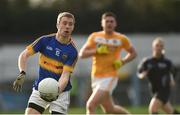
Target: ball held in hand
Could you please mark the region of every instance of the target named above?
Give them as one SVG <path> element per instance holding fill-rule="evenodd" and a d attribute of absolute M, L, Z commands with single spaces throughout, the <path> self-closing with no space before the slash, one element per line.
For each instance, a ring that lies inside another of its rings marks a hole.
<path fill-rule="evenodd" d="M 50 102 L 56 100 L 59 94 L 59 86 L 58 81 L 54 80 L 56 79 L 50 78 L 46 78 L 41 81 L 40 82 L 38 86 L 38 90 L 40 93 L 40 97 L 46 101 Z"/>

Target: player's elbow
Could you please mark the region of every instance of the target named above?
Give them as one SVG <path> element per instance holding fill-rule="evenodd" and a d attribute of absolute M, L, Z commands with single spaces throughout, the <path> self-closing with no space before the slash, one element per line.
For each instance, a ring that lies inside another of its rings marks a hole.
<path fill-rule="evenodd" d="M 137 56 L 137 52 L 135 50 L 133 54 L 134 56 L 135 59 Z"/>
<path fill-rule="evenodd" d="M 79 56 L 78 54 L 79 58 L 84 58 L 86 57 L 82 54 L 84 53 L 80 51 Z"/>
<path fill-rule="evenodd" d="M 135 49 L 136 48 L 133 48 L 132 53 L 133 57 L 136 58 L 137 57 L 137 53 Z"/>
<path fill-rule="evenodd" d="M 89 53 L 88 55 L 87 51 L 81 50 L 79 53 L 79 58 L 81 58 L 81 59 L 89 57 Z"/>
<path fill-rule="evenodd" d="M 137 53 L 134 47 L 131 47 L 129 50 L 129 54 L 130 54 L 132 59 L 136 58 L 137 57 Z"/>
<path fill-rule="evenodd" d="M 138 74 L 138 78 L 141 79 L 145 78 L 144 77 L 142 74 Z"/>
<path fill-rule="evenodd" d="M 138 78 L 141 79 L 145 78 L 145 77 L 147 74 L 147 72 L 143 72 L 141 73 L 137 73 Z"/>
<path fill-rule="evenodd" d="M 23 50 L 19 56 L 19 58 L 26 59 L 30 56 L 27 50 L 24 50 L 24 52 Z"/>

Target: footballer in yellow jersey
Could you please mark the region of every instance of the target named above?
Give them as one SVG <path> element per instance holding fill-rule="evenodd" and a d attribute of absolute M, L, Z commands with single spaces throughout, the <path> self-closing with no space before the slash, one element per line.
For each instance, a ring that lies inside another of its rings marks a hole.
<path fill-rule="evenodd" d="M 108 77 L 110 76 L 117 77 L 117 70 L 114 66 L 114 61 L 120 59 L 121 59 L 120 54 L 121 50 L 127 50 L 131 47 L 131 43 L 130 42 L 126 36 L 116 32 L 114 32 L 110 35 L 108 35 L 103 31 L 99 31 L 101 32 L 95 32 L 90 35 L 86 44 L 87 44 L 88 47 L 95 48 L 95 49 L 102 46 L 100 45 L 103 45 L 107 47 L 108 54 L 101 54 L 97 53 L 94 55 L 93 56 L 92 75 L 94 77 Z"/>
<path fill-rule="evenodd" d="M 116 25 L 117 27 L 116 16 L 111 12 L 107 12 L 102 15 L 101 23 L 103 30 L 101 31 L 92 33 L 89 37 L 87 41 L 83 46 L 80 51 L 79 56 L 81 58 L 85 58 L 92 57 L 93 59 L 91 78 L 91 86 L 93 91 L 90 97 L 87 102 L 86 107 L 86 113 L 89 114 L 95 114 L 96 107 L 100 105 L 102 105 L 101 106 L 105 113 L 112 114 L 116 113 L 117 114 L 121 113 L 123 114 L 127 114 L 129 113 L 126 109 L 119 105 L 115 105 L 112 98 L 112 93 L 116 86 L 118 81 L 117 72 L 120 67 L 132 60 L 136 57 L 136 52 L 129 40 L 126 36 L 115 31 Z M 119 57 L 122 50 L 126 50 L 127 54 L 124 58 Z"/>

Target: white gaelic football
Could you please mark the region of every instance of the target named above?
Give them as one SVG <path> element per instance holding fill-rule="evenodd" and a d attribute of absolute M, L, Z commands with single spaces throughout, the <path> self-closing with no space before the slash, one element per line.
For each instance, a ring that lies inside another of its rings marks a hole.
<path fill-rule="evenodd" d="M 41 81 L 40 82 L 38 86 L 38 91 L 40 92 L 41 96 L 45 97 L 46 98 L 48 99 L 46 100 L 52 100 L 52 102 L 54 98 L 55 100 L 59 94 L 59 90 L 58 86 L 59 88 L 58 81 L 54 80 L 56 79 L 50 78 L 46 78 Z"/>

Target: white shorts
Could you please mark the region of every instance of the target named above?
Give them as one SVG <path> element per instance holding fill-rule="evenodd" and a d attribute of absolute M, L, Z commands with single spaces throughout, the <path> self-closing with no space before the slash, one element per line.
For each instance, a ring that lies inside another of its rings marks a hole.
<path fill-rule="evenodd" d="M 33 89 L 32 93 L 29 99 L 28 103 L 33 103 L 39 105 L 39 106 L 45 108 L 43 109 L 47 109 L 49 106 L 49 112 L 55 111 L 57 112 L 66 114 L 68 110 L 70 102 L 70 91 L 62 92 L 59 96 L 57 100 L 50 102 L 48 102 L 40 98 L 40 94 L 37 90 Z"/>
<path fill-rule="evenodd" d="M 97 90 L 101 90 L 108 91 L 110 94 L 111 96 L 113 91 L 117 85 L 118 81 L 118 78 L 113 77 L 109 77 L 101 78 L 93 77 L 91 81 L 92 83 L 91 82 L 92 85 L 91 86 L 93 91 Z"/>

